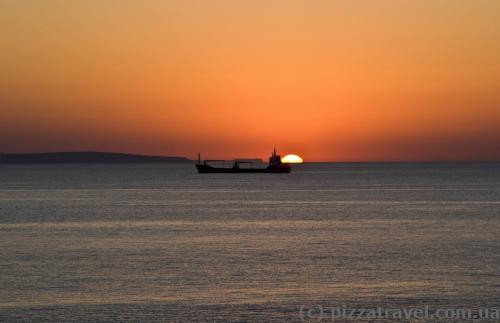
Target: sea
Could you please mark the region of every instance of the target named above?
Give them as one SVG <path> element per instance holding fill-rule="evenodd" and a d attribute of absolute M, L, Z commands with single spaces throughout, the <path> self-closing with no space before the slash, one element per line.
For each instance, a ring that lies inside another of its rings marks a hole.
<path fill-rule="evenodd" d="M 137 164 L 96 164 L 0 165 L 0 321 L 13 322 L 312 322 L 359 322 L 495 321 L 500 307 L 500 163 L 307 163 L 294 166 L 292 174 L 198 174 L 192 163 Z M 460 313 L 474 316 L 456 319 Z"/>

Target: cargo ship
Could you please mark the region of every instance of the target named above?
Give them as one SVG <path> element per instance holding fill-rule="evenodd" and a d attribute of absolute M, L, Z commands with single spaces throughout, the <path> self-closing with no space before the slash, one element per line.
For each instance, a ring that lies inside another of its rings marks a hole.
<path fill-rule="evenodd" d="M 196 167 L 199 173 L 291 173 L 291 165 L 287 163 L 283 163 L 280 156 L 276 154 L 276 149 L 274 149 L 272 154 L 269 158 L 269 162 L 267 167 L 261 167 L 257 168 L 253 167 L 253 162 L 235 160 L 230 162 L 233 164 L 229 167 L 217 167 L 210 163 L 218 162 L 222 162 L 226 163 L 228 161 L 220 160 L 205 160 L 201 161 L 201 157 L 199 153 L 198 158 L 198 162 L 196 163 Z"/>

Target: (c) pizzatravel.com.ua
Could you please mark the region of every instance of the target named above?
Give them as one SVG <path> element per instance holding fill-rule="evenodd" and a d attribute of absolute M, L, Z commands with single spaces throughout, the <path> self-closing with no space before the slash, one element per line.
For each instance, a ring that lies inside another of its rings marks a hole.
<path fill-rule="evenodd" d="M 381 307 L 371 308 L 359 308 L 349 307 L 345 305 L 339 306 L 324 306 L 319 304 L 315 304 L 310 306 L 300 305 L 299 314 L 300 320 L 304 322 L 329 322 L 351 320 L 355 321 L 358 320 L 382 319 L 397 320 L 480 320 L 500 321 L 500 308 L 438 308 L 434 308 L 428 305 L 421 307 L 417 307 L 407 308 L 403 307 L 395 308 L 385 308 Z"/>

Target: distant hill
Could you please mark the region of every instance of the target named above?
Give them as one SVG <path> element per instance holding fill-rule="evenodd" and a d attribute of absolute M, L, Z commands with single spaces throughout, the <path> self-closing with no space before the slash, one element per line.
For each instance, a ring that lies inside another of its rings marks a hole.
<path fill-rule="evenodd" d="M 81 152 L 62 152 L 40 153 L 14 154 L 0 154 L 0 164 L 13 163 L 19 163 L 23 164 L 30 163 L 159 163 L 182 162 L 192 162 L 189 159 L 182 157 L 151 156 L 119 153 L 100 152 L 87 151 Z"/>

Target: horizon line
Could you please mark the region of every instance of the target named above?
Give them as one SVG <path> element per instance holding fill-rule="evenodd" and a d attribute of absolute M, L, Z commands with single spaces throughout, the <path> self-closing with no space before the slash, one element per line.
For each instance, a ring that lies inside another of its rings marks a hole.
<path fill-rule="evenodd" d="M 111 151 L 87 150 L 71 150 L 69 151 L 55 151 L 33 152 L 10 152 L 0 151 L 0 155 L 32 155 L 55 154 L 82 153 L 112 154 L 131 155 L 131 156 L 146 157 L 171 158 L 183 158 L 193 162 L 197 160 L 189 157 L 177 155 L 164 155 L 140 153 L 134 153 Z M 406 160 L 400 159 L 402 160 L 322 160 L 308 161 L 306 160 L 302 163 L 500 163 L 500 160 L 431 160 L 428 159 L 424 160 Z M 239 158 L 233 159 L 230 160 L 245 159 L 257 159 L 262 160 L 262 158 L 256 157 L 243 157 Z"/>

